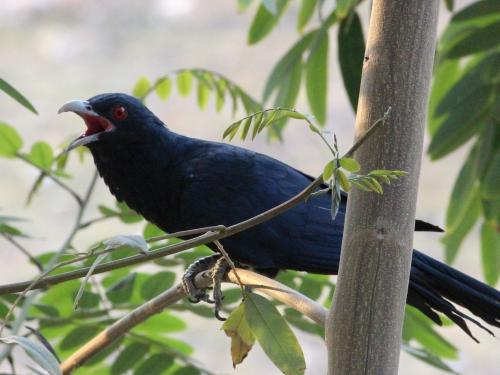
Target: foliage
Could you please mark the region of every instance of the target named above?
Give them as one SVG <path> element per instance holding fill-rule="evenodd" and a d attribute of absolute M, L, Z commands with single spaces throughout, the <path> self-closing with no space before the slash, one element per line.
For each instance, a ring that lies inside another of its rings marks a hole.
<path fill-rule="evenodd" d="M 364 39 L 360 19 L 356 12 L 357 0 L 338 0 L 334 9 L 323 15 L 326 1 L 302 0 L 297 15 L 298 39 L 275 65 L 265 83 L 261 101 L 256 100 L 235 82 L 218 73 L 203 69 L 180 69 L 151 81 L 143 76 L 136 83 L 132 93 L 144 101 L 152 94 L 167 101 L 175 87 L 181 97 L 195 94 L 199 108 L 206 109 L 212 95 L 217 112 L 229 104 L 234 115 L 241 108 L 248 116 L 229 126 L 223 136 L 232 139 L 239 132 L 242 138 L 254 137 L 266 129 L 270 138 L 282 138 L 284 128 L 290 119 L 305 121 L 313 132 L 322 138 L 332 153 L 332 159 L 324 167 L 323 176 L 329 187 L 322 192 L 332 191 L 332 214 L 340 198 L 340 187 L 347 191 L 352 187 L 382 193 L 382 184 L 403 175 L 401 171 L 374 170 L 367 173 L 358 173 L 361 167 L 352 157 L 339 157 L 336 138 L 331 145 L 316 124 L 324 125 L 328 117 L 328 90 L 330 31 L 337 26 L 339 64 L 347 95 L 356 110 L 364 52 Z M 486 280 L 493 285 L 498 279 L 500 256 L 498 230 L 500 200 L 498 196 L 499 146 L 499 78 L 498 74 L 500 9 L 497 1 L 478 1 L 455 15 L 440 41 L 429 112 L 429 130 L 432 136 L 429 155 L 438 160 L 472 139 L 474 143 L 460 173 L 451 197 L 446 220 L 448 232 L 444 239 L 448 262 L 453 260 L 464 237 L 481 215 L 482 256 Z M 25 314 L 36 329 L 27 329 L 20 335 L 1 339 L 19 343 L 45 370 L 54 367 L 58 360 L 54 353 L 64 359 L 96 334 L 114 322 L 121 316 L 179 282 L 178 273 L 195 259 L 210 252 L 201 245 L 191 251 L 156 261 L 146 269 L 137 266 L 117 269 L 101 275 L 88 274 L 84 282 L 70 281 L 54 286 L 30 299 L 22 295 L 12 318 L 5 318 L 15 302 L 12 296 L 0 297 L 0 322 L 10 325 Z M 75 372 L 79 374 L 197 374 L 210 372 L 192 358 L 193 347 L 172 335 L 188 328 L 185 311 L 206 318 L 214 318 L 211 308 L 182 301 L 132 330 Z M 231 314 L 222 328 L 231 339 L 231 353 L 234 366 L 243 361 L 256 340 L 280 370 L 288 374 L 303 373 L 306 365 L 293 329 L 324 337 L 323 329 L 294 310 L 252 293 L 242 296 L 240 289 L 235 287 L 225 290 L 224 311 Z M 165 234 L 123 204 L 116 203 L 113 207 L 98 204 L 100 216 L 84 222 L 79 215 L 73 231 L 69 233 L 60 250 L 40 255 L 33 259 L 49 270 L 58 262 L 65 265 L 55 270 L 53 274 L 123 258 L 131 254 L 179 241 L 172 238 L 151 242 L 146 239 Z M 67 161 L 76 154 L 63 154 L 64 144 L 56 148 L 42 141 L 35 142 L 26 152 L 21 134 L 11 125 L 0 121 L 0 157 L 16 159 L 37 170 L 39 174 L 29 194 L 28 202 L 38 193 L 47 177 L 74 197 L 81 214 L 89 201 L 95 182 L 91 182 L 87 196 L 79 196 L 67 183 L 71 182 Z M 419 359 L 442 370 L 453 372 L 444 361 L 458 358 L 457 349 L 439 334 L 434 323 L 408 306 L 403 332 L 404 350 Z M 71 246 L 76 234 L 84 234 L 90 226 L 111 220 L 143 225 L 143 236 L 126 236 L 100 241 L 81 254 Z M 286 271 L 278 275 L 278 280 L 326 306 L 331 303 L 335 286 L 328 276 Z M 291 2 L 284 0 L 264 0 L 258 5 L 248 32 L 248 44 L 255 44 L 266 38 L 278 24 Z M 27 235 L 22 229 L 22 218 L 0 215 L 0 235 L 10 240 Z M 7 82 L 0 80 L 0 90 L 36 114 L 30 102 Z M 294 110 L 301 87 L 305 91 L 312 117 Z M 239 11 L 248 10 L 251 0 L 238 0 Z M 263 110 L 263 106 L 272 101 L 274 109 Z M 453 9 L 452 1 L 446 1 L 447 7 Z M 86 164 L 83 152 L 78 159 Z M 0 351 L 0 359 L 5 358 L 5 352 Z"/>
<path fill-rule="evenodd" d="M 500 223 L 500 119 L 500 69 L 500 5 L 498 1 L 484 0 L 476 2 L 456 13 L 440 39 L 431 97 L 429 115 L 429 128 L 432 138 L 428 151 L 431 158 L 436 160 L 444 157 L 465 144 L 472 144 L 467 158 L 458 175 L 450 199 L 446 216 L 446 234 L 442 240 L 445 247 L 446 261 L 451 263 L 455 260 L 463 240 L 479 220 L 481 227 L 481 255 L 484 275 L 487 282 L 492 285 L 497 284 L 500 274 L 500 235 L 498 230 Z"/>

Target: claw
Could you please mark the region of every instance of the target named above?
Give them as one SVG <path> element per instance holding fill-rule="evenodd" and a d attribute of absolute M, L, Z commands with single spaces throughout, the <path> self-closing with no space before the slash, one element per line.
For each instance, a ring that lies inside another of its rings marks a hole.
<path fill-rule="evenodd" d="M 202 258 L 191 264 L 186 271 L 182 278 L 182 285 L 184 290 L 188 297 L 188 300 L 192 303 L 198 303 L 202 301 L 209 303 L 216 303 L 211 300 L 205 290 L 201 290 L 196 287 L 194 283 L 194 279 L 196 275 L 200 272 L 207 270 L 213 267 L 216 263 L 220 256 L 218 255 L 213 255 L 208 257 Z"/>
<path fill-rule="evenodd" d="M 225 258 L 219 258 L 216 263 L 212 270 L 213 290 L 213 298 L 215 302 L 214 310 L 214 314 L 217 319 L 221 321 L 225 321 L 226 319 L 220 315 L 220 311 L 222 308 L 222 302 L 224 298 L 222 294 L 221 287 L 221 283 L 227 272 L 230 267 Z"/>
<path fill-rule="evenodd" d="M 228 320 L 226 318 L 221 316 L 219 310 L 215 310 L 214 313 L 215 318 L 219 320 L 220 321 L 224 321 Z"/>

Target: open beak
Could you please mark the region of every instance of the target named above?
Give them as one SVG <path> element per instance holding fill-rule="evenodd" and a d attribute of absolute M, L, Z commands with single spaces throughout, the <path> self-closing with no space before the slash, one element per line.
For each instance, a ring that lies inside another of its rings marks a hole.
<path fill-rule="evenodd" d="M 68 152 L 74 148 L 92 143 L 98 140 L 101 133 L 113 130 L 114 126 L 109 120 L 95 112 L 88 101 L 74 100 L 66 103 L 58 110 L 58 114 L 65 112 L 73 112 L 79 115 L 85 122 L 87 129 L 83 134 L 70 143 L 65 152 Z"/>

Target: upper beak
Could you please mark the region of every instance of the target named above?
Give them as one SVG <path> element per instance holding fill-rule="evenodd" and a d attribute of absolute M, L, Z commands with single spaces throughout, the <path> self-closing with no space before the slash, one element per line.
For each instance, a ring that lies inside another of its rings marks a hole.
<path fill-rule="evenodd" d="M 78 100 L 74 100 L 66 103 L 58 110 L 58 114 L 60 114 L 64 112 L 74 112 L 80 115 L 100 116 L 99 115 L 99 114 L 95 112 L 92 108 L 92 107 L 88 101 Z"/>
<path fill-rule="evenodd" d="M 80 100 L 74 100 L 66 103 L 58 110 L 58 114 L 65 112 L 73 112 L 81 116 L 88 125 L 89 119 L 97 119 L 102 118 L 98 113 L 94 111 L 92 107 L 88 101 Z M 68 152 L 77 147 L 85 145 L 94 142 L 99 139 L 99 132 L 92 134 L 88 135 L 85 133 L 80 136 L 70 143 L 65 152 Z"/>

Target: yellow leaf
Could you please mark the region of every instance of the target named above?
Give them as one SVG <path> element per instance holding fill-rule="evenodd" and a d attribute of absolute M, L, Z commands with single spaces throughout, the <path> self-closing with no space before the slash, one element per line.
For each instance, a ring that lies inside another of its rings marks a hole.
<path fill-rule="evenodd" d="M 222 328 L 225 332 L 227 336 L 231 338 L 231 355 L 234 368 L 245 359 L 255 342 L 255 338 L 249 327 L 245 317 L 243 304 L 240 304 L 229 316 L 223 325 Z"/>

